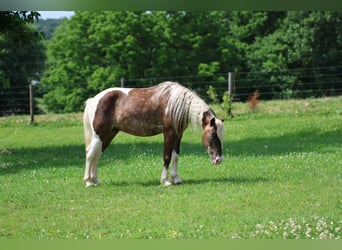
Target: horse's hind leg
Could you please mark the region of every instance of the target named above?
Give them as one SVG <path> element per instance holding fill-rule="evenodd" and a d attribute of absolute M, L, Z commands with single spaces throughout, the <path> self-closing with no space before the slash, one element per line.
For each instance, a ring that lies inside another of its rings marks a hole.
<path fill-rule="evenodd" d="M 102 153 L 102 145 L 103 143 L 98 135 L 94 134 L 92 137 L 91 141 L 88 146 L 87 144 L 86 153 L 86 159 L 85 174 L 83 179 L 86 184 L 86 188 L 94 185 L 98 185 L 99 183 L 97 176 L 98 161 Z"/>
<path fill-rule="evenodd" d="M 102 154 L 102 153 L 108 146 L 112 140 L 119 131 L 120 130 L 113 129 L 108 135 L 106 139 L 103 142 L 100 138 L 96 133 L 93 136 L 90 143 L 87 147 L 86 154 L 86 161 L 85 174 L 83 179 L 86 184 L 86 187 L 88 187 L 100 184 L 100 183 L 97 176 L 98 167 L 98 163 L 99 159 Z"/>

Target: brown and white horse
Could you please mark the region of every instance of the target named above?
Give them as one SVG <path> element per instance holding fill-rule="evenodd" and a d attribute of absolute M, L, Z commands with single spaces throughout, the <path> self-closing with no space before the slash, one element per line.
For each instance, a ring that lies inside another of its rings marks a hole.
<path fill-rule="evenodd" d="M 83 179 L 87 187 L 99 184 L 97 176 L 98 161 L 102 153 L 107 147 L 120 130 L 134 136 L 152 136 L 158 134 L 163 133 L 164 137 L 164 164 L 161 176 L 161 184 L 167 186 L 173 184 L 178 184 L 182 182 L 177 173 L 177 169 L 181 139 L 184 131 L 190 123 L 194 125 L 199 125 L 203 129 L 202 136 L 202 142 L 207 148 L 210 158 L 212 164 L 220 164 L 223 159 L 222 152 L 223 130 L 224 132 L 222 121 L 216 118 L 212 109 L 201 99 L 193 92 L 179 84 L 174 82 L 164 82 L 149 88 L 109 88 L 99 93 L 94 97 L 87 100 L 84 112 L 84 129 L 86 152 L 85 174 Z M 168 177 L 168 168 L 171 161 L 172 168 L 170 180 Z"/>

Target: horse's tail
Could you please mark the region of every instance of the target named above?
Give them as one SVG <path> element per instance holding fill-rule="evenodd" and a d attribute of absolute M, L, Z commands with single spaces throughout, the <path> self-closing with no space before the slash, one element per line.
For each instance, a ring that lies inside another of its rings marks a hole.
<path fill-rule="evenodd" d="M 90 100 L 92 99 L 88 99 L 85 104 L 86 104 L 84 111 L 83 118 L 84 136 L 85 142 L 85 146 L 87 152 L 88 145 L 90 144 L 92 136 L 92 128 L 90 119 L 89 115 L 89 110 Z"/>

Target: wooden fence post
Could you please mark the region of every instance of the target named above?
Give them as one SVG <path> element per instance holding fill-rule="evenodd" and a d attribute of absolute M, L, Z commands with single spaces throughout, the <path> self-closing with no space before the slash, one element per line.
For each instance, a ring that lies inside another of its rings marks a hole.
<path fill-rule="evenodd" d="M 29 94 L 30 116 L 30 124 L 33 124 L 34 120 L 34 91 L 33 87 L 36 85 L 40 84 L 40 82 L 36 80 L 31 80 L 29 86 Z"/>
<path fill-rule="evenodd" d="M 232 106 L 234 90 L 234 74 L 233 72 L 229 72 L 228 75 L 228 108 L 227 113 L 232 119 L 234 116 L 232 112 Z"/>
<path fill-rule="evenodd" d="M 229 100 L 232 100 L 233 98 L 233 94 L 234 78 L 234 74 L 231 72 L 229 72 L 228 75 L 228 94 Z"/>
<path fill-rule="evenodd" d="M 33 124 L 34 120 L 34 103 L 33 98 L 34 100 L 33 86 L 32 82 L 30 82 L 29 87 L 29 97 L 30 113 L 30 124 Z"/>

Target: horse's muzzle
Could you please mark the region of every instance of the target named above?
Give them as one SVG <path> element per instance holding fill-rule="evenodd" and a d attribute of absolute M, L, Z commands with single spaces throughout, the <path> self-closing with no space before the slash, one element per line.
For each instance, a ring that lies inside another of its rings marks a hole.
<path fill-rule="evenodd" d="M 211 163 L 214 165 L 219 165 L 223 160 L 223 156 L 218 156 L 215 158 L 211 159 Z"/>

